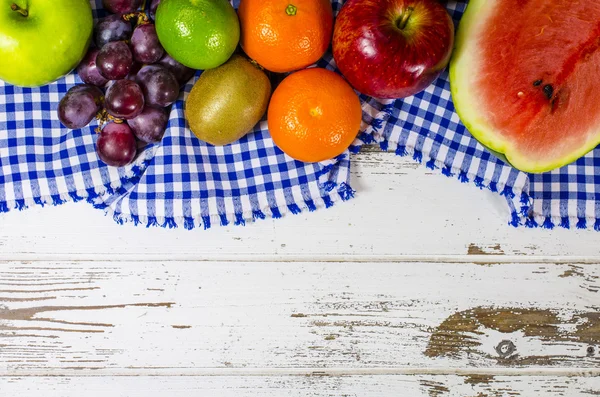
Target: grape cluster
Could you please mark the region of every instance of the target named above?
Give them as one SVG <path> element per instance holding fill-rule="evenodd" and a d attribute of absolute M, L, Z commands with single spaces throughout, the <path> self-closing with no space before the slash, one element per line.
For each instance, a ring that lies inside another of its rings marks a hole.
<path fill-rule="evenodd" d="M 141 0 L 103 0 L 103 7 L 113 14 L 102 19 L 95 25 L 94 42 L 77 68 L 77 73 L 84 83 L 71 88 L 61 100 L 58 107 L 58 117 L 63 125 L 71 129 L 83 128 L 95 118 L 100 120 L 99 136 L 96 145 L 97 154 L 104 163 L 111 166 L 125 166 L 133 161 L 139 148 L 162 139 L 168 123 L 169 106 L 178 98 L 180 89 L 193 75 L 195 71 L 181 64 L 167 54 L 159 41 L 153 21 L 160 0 L 152 0 L 147 13 L 143 8 L 146 2 Z"/>

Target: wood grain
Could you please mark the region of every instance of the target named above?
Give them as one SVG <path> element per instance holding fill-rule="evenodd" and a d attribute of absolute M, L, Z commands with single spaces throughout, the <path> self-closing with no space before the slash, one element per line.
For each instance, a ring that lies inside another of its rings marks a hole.
<path fill-rule="evenodd" d="M 119 226 L 85 203 L 0 214 L 0 395 L 32 396 L 193 396 L 387 396 L 412 397 L 599 396 L 600 390 L 600 250 L 596 231 L 514 229 L 508 226 L 504 198 L 445 177 L 389 153 L 368 152 L 355 156 L 351 180 L 358 198 L 329 209 L 273 221 L 261 221 L 248 226 L 189 231 Z"/>
<path fill-rule="evenodd" d="M 136 374 L 204 374 L 223 369 L 286 368 L 392 369 L 413 370 L 420 374 L 477 367 L 498 375 L 509 369 L 564 368 L 563 374 L 600 373 L 599 265 L 513 264 L 489 265 L 434 263 L 364 263 L 144 262 L 93 262 L 16 262 L 3 264 L 0 276 L 0 375 L 65 375 L 92 370 L 97 374 L 127 375 Z"/>
<path fill-rule="evenodd" d="M 441 175 L 415 163 L 412 159 L 401 158 L 392 153 L 363 153 L 354 157 L 352 183 L 358 193 L 355 199 L 328 209 L 277 220 L 267 220 L 243 227 L 215 227 L 207 231 L 135 227 L 131 225 L 119 226 L 86 203 L 68 204 L 58 207 L 34 208 L 0 215 L 0 260 L 150 260 L 277 261 L 281 260 L 316 261 L 374 261 L 501 262 L 600 262 L 600 247 L 597 243 L 598 234 L 592 231 L 570 230 L 515 229 L 507 225 L 508 215 L 505 199 L 498 195 Z"/>
<path fill-rule="evenodd" d="M 25 397 L 38 397 L 42 392 L 45 397 L 79 397 L 83 394 L 89 397 L 164 397 L 214 396 L 225 397 L 268 397 L 285 395 L 291 397 L 372 397 L 379 396 L 412 397 L 536 397 L 544 396 L 557 397 L 591 397 L 600 395 L 600 378 L 578 377 L 518 376 L 519 377 L 469 375 L 465 376 L 389 376 L 364 375 L 360 376 L 256 376 L 250 377 L 220 376 L 165 376 L 105 377 L 101 376 L 81 377 L 0 377 L 0 389 L 7 395 L 17 395 Z"/>

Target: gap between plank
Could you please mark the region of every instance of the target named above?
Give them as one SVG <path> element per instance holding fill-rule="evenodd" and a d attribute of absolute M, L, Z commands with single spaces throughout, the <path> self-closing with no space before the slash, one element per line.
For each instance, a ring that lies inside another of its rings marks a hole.
<path fill-rule="evenodd" d="M 282 263 L 288 262 L 339 263 L 461 263 L 491 265 L 498 264 L 600 264 L 600 256 L 545 256 L 523 255 L 323 255 L 251 254 L 171 254 L 167 255 L 157 254 L 108 254 L 45 254 L 21 253 L 16 254 L 0 255 L 0 262 L 14 262 L 25 261 L 34 263 L 39 262 L 59 261 L 76 262 L 130 262 L 134 261 L 155 262 L 174 261 L 187 262 L 256 262 L 269 263 L 273 262 Z"/>
<path fill-rule="evenodd" d="M 540 376 L 595 377 L 600 376 L 600 368 L 545 368 L 541 367 L 521 368 L 503 368 L 499 369 L 489 368 L 375 368 L 368 369 L 354 368 L 331 368 L 327 369 L 317 368 L 211 368 L 204 369 L 188 368 L 159 368 L 129 367 L 121 369 L 96 369 L 90 368 L 46 370 L 28 370 L 0 371 L 0 378 L 7 377 L 103 377 L 107 376 L 118 377 L 132 377 L 139 376 L 162 377 L 184 376 L 197 377 L 260 376 L 361 376 L 376 375 L 380 376 L 413 375 L 444 375 L 467 376 L 474 375 L 497 376 Z"/>

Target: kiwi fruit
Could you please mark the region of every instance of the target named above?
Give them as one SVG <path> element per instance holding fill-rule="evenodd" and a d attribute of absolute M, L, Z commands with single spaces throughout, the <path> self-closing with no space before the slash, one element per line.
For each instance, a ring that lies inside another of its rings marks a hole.
<path fill-rule="evenodd" d="M 262 118 L 266 112 L 271 94 L 271 83 L 265 72 L 242 55 L 234 54 L 227 62 L 216 68 L 204 71 L 194 85 L 185 102 L 185 117 L 189 125 L 190 130 L 201 140 L 216 146 L 221 146 L 229 144 L 238 140 L 250 132 Z"/>

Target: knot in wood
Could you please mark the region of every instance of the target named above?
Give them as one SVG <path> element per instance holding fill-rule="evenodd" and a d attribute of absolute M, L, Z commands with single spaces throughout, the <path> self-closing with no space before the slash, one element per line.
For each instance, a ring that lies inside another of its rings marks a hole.
<path fill-rule="evenodd" d="M 507 358 L 511 356 L 516 350 L 516 346 L 512 341 L 508 340 L 503 340 L 497 345 L 495 349 L 498 354 L 501 358 Z"/>

